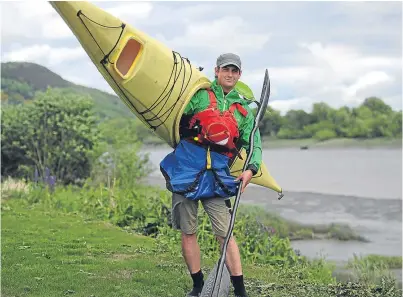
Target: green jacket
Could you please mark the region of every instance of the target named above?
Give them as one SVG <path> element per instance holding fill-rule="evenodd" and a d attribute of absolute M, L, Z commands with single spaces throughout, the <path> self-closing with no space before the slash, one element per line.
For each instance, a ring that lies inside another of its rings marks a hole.
<path fill-rule="evenodd" d="M 249 152 L 249 138 L 254 126 L 254 116 L 252 111 L 248 104 L 250 102 L 245 99 L 233 88 L 225 97 L 222 87 L 218 85 L 216 79 L 211 83 L 211 88 L 216 95 L 218 108 L 222 111 L 228 110 L 232 103 L 238 102 L 248 111 L 248 115 L 245 117 L 236 109 L 234 113 L 239 129 L 240 136 L 238 143 Z M 202 89 L 195 93 L 184 111 L 184 115 L 192 115 L 206 109 L 210 103 L 208 94 L 206 90 Z M 261 139 L 259 130 L 257 130 L 254 137 L 254 147 L 251 159 L 247 169 L 251 169 L 254 175 L 256 174 L 260 167 L 262 158 Z"/>

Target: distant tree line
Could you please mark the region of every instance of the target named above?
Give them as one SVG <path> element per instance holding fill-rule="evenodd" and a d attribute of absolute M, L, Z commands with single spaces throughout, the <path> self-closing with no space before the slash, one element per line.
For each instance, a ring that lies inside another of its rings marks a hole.
<path fill-rule="evenodd" d="M 310 113 L 303 110 L 289 110 L 283 117 L 280 112 L 269 107 L 259 127 L 260 131 L 263 136 L 274 136 L 281 139 L 293 139 L 314 138 L 320 140 L 325 140 L 335 138 L 369 138 L 386 137 L 393 138 L 402 137 L 402 111 L 393 111 L 391 107 L 383 102 L 380 98 L 372 97 L 366 99 L 360 106 L 351 108 L 345 106 L 337 109 L 331 107 L 325 103 L 314 103 Z"/>

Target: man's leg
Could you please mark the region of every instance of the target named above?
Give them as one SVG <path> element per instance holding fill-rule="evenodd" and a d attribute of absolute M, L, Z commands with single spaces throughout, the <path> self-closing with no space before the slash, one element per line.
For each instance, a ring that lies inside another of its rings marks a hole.
<path fill-rule="evenodd" d="M 242 267 L 240 257 L 239 249 L 234 237 L 231 237 L 228 243 L 227 251 L 226 256 L 226 263 L 228 268 L 231 275 L 232 276 L 237 276 L 242 275 Z M 220 243 L 221 248 L 222 248 L 224 243 L 225 237 L 217 236 L 217 238 Z"/>
<path fill-rule="evenodd" d="M 189 292 L 187 296 L 199 296 L 200 293 L 204 284 L 200 261 L 200 249 L 197 240 L 196 232 L 197 228 L 197 221 L 198 201 L 192 201 L 179 194 L 173 194 L 172 199 L 172 224 L 174 229 L 181 230 L 182 244 L 182 254 L 187 266 L 193 282 L 193 288 L 191 292 Z"/>
<path fill-rule="evenodd" d="M 188 269 L 191 274 L 197 273 L 201 268 L 200 259 L 200 250 L 199 246 L 197 242 L 197 238 L 196 234 L 187 234 L 183 232 L 182 233 L 182 253 L 185 261 L 187 265 Z"/>
<path fill-rule="evenodd" d="M 231 217 L 230 210 L 225 203 L 224 199 L 220 198 L 213 198 L 203 201 L 203 206 L 209 216 L 212 226 L 213 231 L 222 248 L 228 230 Z M 226 263 L 231 276 L 231 280 L 234 287 L 235 296 L 247 297 L 247 294 L 244 285 L 241 261 L 239 249 L 234 237 L 231 237 L 228 243 L 226 258 Z"/>
<path fill-rule="evenodd" d="M 235 296 L 247 297 L 246 289 L 245 289 L 243 277 L 241 261 L 240 256 L 239 249 L 234 237 L 232 236 L 229 241 L 228 244 L 226 256 L 226 263 L 230 273 L 231 277 L 231 281 L 233 285 L 234 289 Z M 217 236 L 217 238 L 220 243 L 221 249 L 222 249 L 225 239 L 225 237 Z"/>

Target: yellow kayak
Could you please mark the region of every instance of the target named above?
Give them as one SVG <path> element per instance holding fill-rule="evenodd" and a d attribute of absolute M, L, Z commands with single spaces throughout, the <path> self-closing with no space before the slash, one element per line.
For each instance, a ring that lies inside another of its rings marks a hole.
<path fill-rule="evenodd" d="M 80 1 L 56 1 L 50 3 L 70 28 L 90 58 L 104 78 L 119 97 L 138 118 L 160 138 L 174 148 L 180 140 L 179 131 L 179 125 L 181 117 L 186 106 L 197 90 L 211 86 L 211 81 L 198 68 L 192 65 L 188 59 L 175 52 L 157 40 L 149 36 L 94 5 L 88 2 Z M 266 187 L 279 193 L 283 191 L 270 174 L 263 162 L 258 173 L 250 182 Z M 230 168 L 232 176 L 237 176 L 241 173 L 244 163 L 241 159 L 236 159 Z M 243 160 L 246 160 L 246 151 L 242 149 Z M 244 89 L 245 85 L 240 82 L 240 89 Z"/>

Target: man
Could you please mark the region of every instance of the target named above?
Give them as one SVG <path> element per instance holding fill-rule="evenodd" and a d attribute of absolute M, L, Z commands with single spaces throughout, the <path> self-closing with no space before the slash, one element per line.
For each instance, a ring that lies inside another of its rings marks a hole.
<path fill-rule="evenodd" d="M 216 98 L 218 109 L 222 111 L 228 110 L 232 105 L 239 103 L 241 109 L 232 111 L 239 129 L 239 137 L 236 142 L 239 149 L 241 145 L 248 150 L 249 146 L 249 138 L 254 125 L 254 116 L 246 101 L 234 88 L 242 73 L 240 56 L 230 53 L 218 56 L 215 72 L 215 79 L 212 83 L 211 88 Z M 172 208 L 173 228 L 177 229 L 182 231 L 182 253 L 193 281 L 193 289 L 187 296 L 197 296 L 201 293 L 204 282 L 200 261 L 200 249 L 196 238 L 198 201 L 188 199 L 182 195 L 173 192 Z M 213 231 L 222 246 L 229 227 L 230 217 L 230 210 L 222 197 L 215 197 L 200 200 L 211 221 Z M 247 297 L 244 282 L 239 250 L 233 236 L 229 241 L 226 258 L 226 263 L 230 273 L 235 295 L 239 297 Z M 242 192 L 259 169 L 261 162 L 261 144 L 260 135 L 257 131 L 255 135 L 254 151 L 247 170 L 237 177 L 235 181 L 243 180 Z M 184 118 L 200 113 L 209 107 L 211 98 L 206 90 L 198 90 L 184 110 Z"/>

